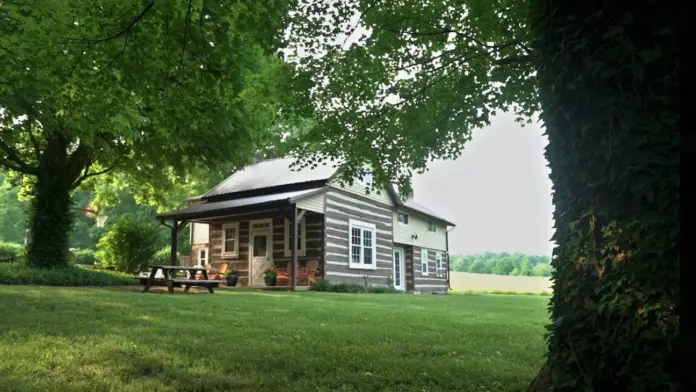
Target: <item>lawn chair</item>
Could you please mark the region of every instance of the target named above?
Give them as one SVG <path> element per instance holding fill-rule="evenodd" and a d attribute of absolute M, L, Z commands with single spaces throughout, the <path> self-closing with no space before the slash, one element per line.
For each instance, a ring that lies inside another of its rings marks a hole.
<path fill-rule="evenodd" d="M 291 270 L 290 272 L 291 267 L 291 263 L 287 263 L 285 268 L 284 270 L 280 270 L 277 272 L 276 283 L 277 281 L 277 286 L 290 286 Z"/>
<path fill-rule="evenodd" d="M 319 260 L 311 260 L 306 263 L 304 270 L 302 269 L 298 272 L 298 276 L 302 282 L 306 282 L 307 286 L 311 285 L 316 282 L 318 274 L 318 270 Z"/>
<path fill-rule="evenodd" d="M 224 280 L 225 277 L 224 274 L 227 271 L 228 265 L 227 263 L 223 263 L 219 264 L 217 269 L 212 269 L 212 268 L 208 270 L 208 275 L 210 280 Z"/>

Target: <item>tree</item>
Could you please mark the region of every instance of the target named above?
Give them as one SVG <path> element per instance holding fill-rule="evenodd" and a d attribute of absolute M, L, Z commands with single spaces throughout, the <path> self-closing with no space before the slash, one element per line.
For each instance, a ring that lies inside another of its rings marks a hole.
<path fill-rule="evenodd" d="M 525 257 L 522 261 L 519 271 L 519 274 L 523 276 L 531 276 L 533 271 L 533 267 L 529 259 Z"/>
<path fill-rule="evenodd" d="M 539 110 L 550 141 L 546 153 L 554 186 L 555 221 L 554 280 L 547 364 L 532 387 L 538 390 L 666 390 L 678 388 L 677 371 L 669 360 L 678 330 L 677 306 L 679 274 L 678 234 L 679 156 L 679 124 L 677 19 L 669 5 L 646 2 L 562 2 L 555 0 L 520 2 L 395 1 L 362 0 L 337 4 L 334 8 L 301 4 L 294 20 L 295 46 L 309 55 L 300 58 L 300 67 L 313 82 L 317 126 L 307 132 L 322 143 L 309 146 L 298 141 L 296 149 L 305 165 L 324 159 L 342 160 L 347 164 L 346 176 L 354 176 L 366 162 L 383 169 L 374 177 L 381 185 L 393 180 L 405 189 L 412 172 L 425 170 L 429 159 L 457 157 L 473 128 L 485 125 L 493 112 L 511 109 L 526 120 Z"/>
<path fill-rule="evenodd" d="M 546 264 L 538 264 L 533 267 L 532 271 L 532 275 L 535 276 L 551 276 L 551 269 L 550 265 Z"/>
<path fill-rule="evenodd" d="M 468 272 L 475 273 L 486 273 L 485 270 L 485 263 L 482 261 L 478 260 L 474 262 L 473 262 L 469 268 Z"/>
<path fill-rule="evenodd" d="M 483 272 L 488 274 L 492 274 L 498 262 L 498 259 L 489 259 L 484 262 L 484 268 Z"/>
<path fill-rule="evenodd" d="M 17 187 L 10 183 L 8 178 L 4 174 L 0 173 L 0 241 L 5 241 L 19 243 L 23 243 L 24 239 L 24 232 L 26 225 L 26 204 L 18 199 L 18 191 Z"/>
<path fill-rule="evenodd" d="M 33 240 L 28 252 L 29 261 L 36 266 L 64 265 L 67 259 L 68 235 L 72 222 L 70 192 L 92 177 L 108 172 L 124 174 L 131 183 L 164 189 L 174 180 L 184 181 L 193 170 L 220 166 L 223 162 L 233 167 L 243 165 L 258 148 L 277 138 L 275 125 L 280 118 L 294 118 L 292 109 L 283 103 L 301 98 L 302 94 L 286 95 L 279 81 L 290 83 L 288 68 L 274 53 L 281 30 L 285 24 L 288 1 L 220 3 L 197 0 L 147 1 L 62 0 L 30 2 L 2 2 L 0 10 L 0 168 L 20 175 L 31 196 L 29 216 Z"/>

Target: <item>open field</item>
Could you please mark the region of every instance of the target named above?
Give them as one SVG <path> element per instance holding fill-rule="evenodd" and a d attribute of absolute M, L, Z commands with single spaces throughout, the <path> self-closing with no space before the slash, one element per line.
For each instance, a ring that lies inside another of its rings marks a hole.
<path fill-rule="evenodd" d="M 359 294 L 300 292 L 235 292 L 220 290 L 214 295 L 150 294 L 113 289 L 12 286 L 0 286 L 0 391 L 10 391 L 400 391 L 518 391 L 524 388 L 542 365 L 545 348 L 543 336 L 548 317 L 545 308 L 548 298 L 538 296 Z"/>
<path fill-rule="evenodd" d="M 451 286 L 453 290 L 462 292 L 469 291 L 502 291 L 504 292 L 511 291 L 523 293 L 533 293 L 537 294 L 543 291 L 552 292 L 550 278 L 544 277 L 510 276 L 487 274 L 482 274 L 463 272 L 450 272 L 450 276 Z"/>

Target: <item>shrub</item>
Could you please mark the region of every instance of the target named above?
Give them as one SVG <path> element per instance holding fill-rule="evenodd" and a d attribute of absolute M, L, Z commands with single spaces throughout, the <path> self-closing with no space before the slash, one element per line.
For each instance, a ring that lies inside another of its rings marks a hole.
<path fill-rule="evenodd" d="M 324 279 L 317 279 L 312 286 L 312 290 L 315 291 L 325 292 L 329 291 L 331 284 L 328 280 Z"/>
<path fill-rule="evenodd" d="M 400 293 L 400 291 L 394 288 L 395 287 L 385 286 L 371 286 L 367 289 L 369 293 Z"/>
<path fill-rule="evenodd" d="M 151 225 L 138 223 L 128 216 L 126 216 L 113 223 L 104 236 L 99 240 L 97 256 L 100 260 L 101 265 L 108 268 L 110 267 L 118 271 L 130 273 L 136 273 L 146 269 L 153 259 L 156 252 L 156 243 L 154 240 L 159 234 L 155 228 Z"/>
<path fill-rule="evenodd" d="M 314 291 L 346 293 L 399 293 L 400 291 L 388 286 L 375 286 L 352 283 L 333 283 L 323 279 L 319 279 L 313 284 L 311 289 Z"/>
<path fill-rule="evenodd" d="M 0 262 L 7 261 L 12 261 L 18 259 L 22 255 L 24 251 L 24 247 L 22 244 L 11 242 L 0 242 Z"/>
<path fill-rule="evenodd" d="M 152 264 L 167 265 L 171 264 L 171 258 L 170 247 L 168 246 L 157 251 L 154 255 L 152 259 Z"/>
<path fill-rule="evenodd" d="M 20 262 L 0 263 L 0 284 L 46 285 L 55 286 L 101 286 L 124 285 L 132 285 L 138 282 L 131 276 L 116 272 L 102 271 L 75 266 L 71 266 L 49 269 L 43 269 L 33 268 L 25 263 Z"/>
<path fill-rule="evenodd" d="M 75 249 L 71 252 L 72 254 L 72 261 L 74 264 L 89 265 L 94 265 L 97 260 L 96 254 L 93 250 L 89 249 Z"/>

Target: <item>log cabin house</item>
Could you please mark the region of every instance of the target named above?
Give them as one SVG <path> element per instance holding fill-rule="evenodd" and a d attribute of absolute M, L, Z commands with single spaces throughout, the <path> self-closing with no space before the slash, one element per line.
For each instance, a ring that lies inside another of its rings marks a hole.
<path fill-rule="evenodd" d="M 336 179 L 338 169 L 321 165 L 313 169 L 291 169 L 292 158 L 280 158 L 254 163 L 233 174 L 205 194 L 188 199 L 189 207 L 159 215 L 161 222 L 172 222 L 172 261 L 176 262 L 176 236 L 186 224 L 190 224 L 191 257 L 186 259 L 193 265 L 228 263 L 230 269 L 240 271 L 240 287 L 264 287 L 263 271 L 271 265 L 289 274 L 287 285 L 294 289 L 308 289 L 308 283 L 301 272 L 309 265 L 317 265 L 316 276 L 333 282 L 364 283 L 375 285 L 393 284 L 396 289 L 414 293 L 447 293 L 449 263 L 447 234 L 454 224 L 411 199 L 402 202 L 392 186 L 379 192 L 366 192 L 372 176 L 356 179 L 352 186 L 342 186 Z"/>

